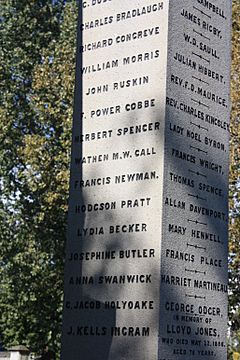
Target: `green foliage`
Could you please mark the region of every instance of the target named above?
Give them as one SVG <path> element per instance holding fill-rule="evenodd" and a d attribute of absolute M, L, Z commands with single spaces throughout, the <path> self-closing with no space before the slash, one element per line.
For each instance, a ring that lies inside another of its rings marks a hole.
<path fill-rule="evenodd" d="M 230 290 L 229 303 L 229 315 L 231 327 L 231 332 L 235 343 L 240 342 L 240 183 L 240 129 L 240 94 L 239 90 L 240 76 L 240 0 L 233 0 L 233 22 L 232 45 L 232 66 L 231 89 L 232 108 L 231 117 L 231 132 L 230 155 L 230 184 L 229 195 L 230 217 L 230 225 L 229 232 L 230 236 L 229 249 L 229 286 Z"/>
<path fill-rule="evenodd" d="M 0 102 L 0 162 L 1 166 L 0 173 L 1 178 L 0 187 L 1 194 L 0 211 L 0 287 L 0 332 L 4 346 L 19 344 L 27 345 L 32 351 L 43 354 L 58 353 L 60 340 L 63 288 L 63 270 L 69 173 L 69 163 L 75 56 L 75 42 L 77 5 L 74 1 L 70 2 L 58 1 L 53 4 L 51 0 L 2 0 L 0 12 L 1 26 L 1 60 L 0 91 L 2 95 Z"/>

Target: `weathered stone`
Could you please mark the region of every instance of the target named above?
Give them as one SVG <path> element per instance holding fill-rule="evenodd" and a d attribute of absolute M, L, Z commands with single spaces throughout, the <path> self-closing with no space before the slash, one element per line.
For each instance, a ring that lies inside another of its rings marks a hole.
<path fill-rule="evenodd" d="M 174 0 L 154 1 L 132 0 L 90 0 L 82 2 L 79 14 L 76 83 L 70 192 L 68 239 L 66 250 L 65 293 L 62 350 L 62 360 L 197 360 L 208 359 L 226 360 L 227 304 L 227 254 L 228 184 L 229 96 L 231 1 Z"/>

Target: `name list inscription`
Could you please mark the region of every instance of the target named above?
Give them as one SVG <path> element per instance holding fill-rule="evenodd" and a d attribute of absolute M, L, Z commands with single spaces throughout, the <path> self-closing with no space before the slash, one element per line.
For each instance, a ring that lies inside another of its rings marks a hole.
<path fill-rule="evenodd" d="M 171 25 L 172 31 L 169 43 L 166 108 L 166 127 L 164 193 L 164 215 L 162 248 L 160 302 L 160 331 L 159 360 L 198 359 L 226 359 L 227 291 L 227 230 L 228 210 L 227 206 L 228 190 L 227 180 L 228 176 L 229 108 L 229 84 L 230 4 L 226 2 L 197 0 L 196 1 L 170 2 L 170 11 L 169 20 L 174 19 Z"/>
<path fill-rule="evenodd" d="M 67 245 L 65 281 L 65 310 L 64 335 L 66 353 L 71 360 L 78 359 L 78 352 L 85 359 L 96 360 L 100 358 L 146 360 L 151 355 L 153 360 L 206 359 L 226 359 L 226 329 L 227 265 L 227 196 L 229 113 L 229 55 L 225 50 L 230 40 L 226 27 L 230 25 L 230 5 L 225 2 L 196 0 L 192 1 L 143 1 L 90 0 L 82 2 L 82 14 L 78 26 L 79 36 L 82 40 L 77 49 L 79 59 L 77 72 L 82 84 L 81 94 L 77 94 L 73 138 L 69 216 L 69 240 Z M 95 356 L 90 352 L 95 346 Z M 69 357 L 69 346 L 73 354 Z"/>
<path fill-rule="evenodd" d="M 67 246 L 65 280 L 65 320 L 63 337 L 66 341 L 65 350 L 71 345 L 71 351 L 82 355 L 84 359 L 146 359 L 150 352 L 155 360 L 158 352 L 160 263 L 160 238 L 162 203 L 164 127 L 166 92 L 168 1 L 115 1 L 90 1 L 82 2 L 82 17 L 78 25 L 79 36 L 82 40 L 78 47 L 79 65 L 77 71 L 82 83 L 82 95 L 76 97 L 75 102 L 83 102 L 75 113 L 73 138 L 71 189 L 69 212 L 69 240 Z M 91 355 L 92 347 L 97 348 L 95 355 Z M 104 353 L 103 346 L 109 347 Z"/>

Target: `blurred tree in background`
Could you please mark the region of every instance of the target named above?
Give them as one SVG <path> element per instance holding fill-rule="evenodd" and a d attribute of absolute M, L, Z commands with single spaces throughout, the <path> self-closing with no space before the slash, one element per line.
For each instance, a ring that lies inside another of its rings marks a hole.
<path fill-rule="evenodd" d="M 76 0 L 1 0 L 0 13 L 0 54 L 1 58 L 0 85 L 0 235 L 0 329 L 1 339 L 4 346 L 20 344 L 25 345 L 33 351 L 46 357 L 58 358 L 60 342 L 61 318 L 63 295 L 63 269 L 69 173 L 69 169 L 75 62 L 77 4 Z M 232 337 L 232 350 L 240 339 L 240 171 L 240 93 L 239 89 L 240 69 L 240 0 L 233 0 L 233 27 L 232 104 L 230 188 L 230 244 L 229 248 L 230 302 L 229 308 Z"/>
<path fill-rule="evenodd" d="M 69 165 L 75 59 L 75 45 L 77 5 L 75 1 L 27 0 L 1 0 L 0 13 L 1 24 L 0 37 L 1 66 L 0 77 L 0 180 L 0 288 L 0 333 L 4 346 L 22 344 L 47 357 L 52 353 L 58 353 L 60 340 L 63 284 L 63 268 L 69 174 Z"/>
<path fill-rule="evenodd" d="M 240 351 L 240 0 L 233 0 L 233 22 L 232 45 L 232 66 L 231 89 L 232 106 L 231 119 L 231 131 L 230 154 L 230 189 L 229 194 L 230 216 L 230 222 L 229 233 L 230 237 L 229 246 L 229 286 L 230 290 L 229 303 L 229 316 L 231 327 L 231 339 L 232 345 Z"/>

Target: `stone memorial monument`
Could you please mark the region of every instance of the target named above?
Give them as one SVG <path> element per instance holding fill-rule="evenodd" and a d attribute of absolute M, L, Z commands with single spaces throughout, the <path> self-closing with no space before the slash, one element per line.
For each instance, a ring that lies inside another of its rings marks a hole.
<path fill-rule="evenodd" d="M 230 102 L 229 96 L 231 25 L 231 0 L 163 0 L 87 0 L 81 2 L 79 13 L 75 97 L 69 209 L 68 238 L 66 252 L 64 311 L 61 360 L 226 360 L 227 302 L 228 151 Z"/>

